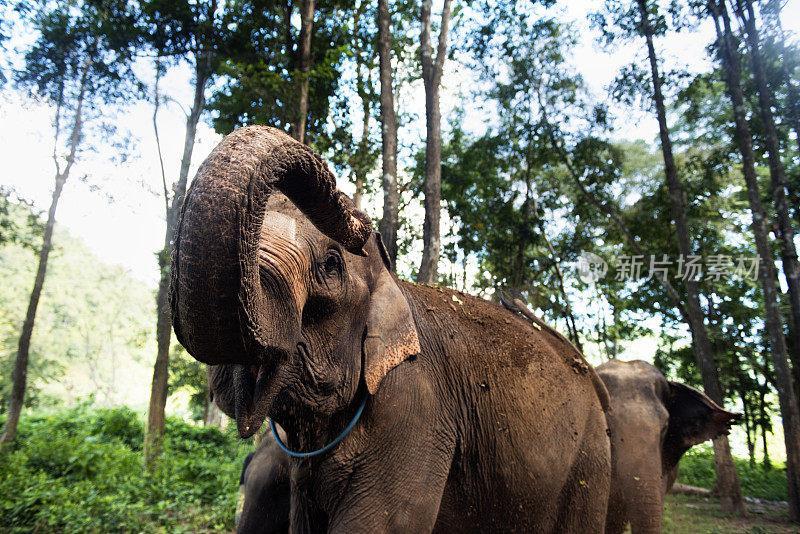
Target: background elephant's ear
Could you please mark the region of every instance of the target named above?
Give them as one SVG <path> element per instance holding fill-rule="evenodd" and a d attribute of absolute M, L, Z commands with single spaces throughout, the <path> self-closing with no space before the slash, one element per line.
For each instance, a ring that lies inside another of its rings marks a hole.
<path fill-rule="evenodd" d="M 363 348 L 365 365 L 364 374 L 367 387 L 371 395 L 376 392 L 381 381 L 388 372 L 409 357 L 420 353 L 420 345 L 416 328 L 408 303 L 388 269 L 381 269 L 375 289 L 372 294 Z"/>
<path fill-rule="evenodd" d="M 741 415 L 723 409 L 703 393 L 694 388 L 678 382 L 669 382 L 669 396 L 667 402 L 667 409 L 669 413 L 669 423 L 667 439 L 675 447 L 685 450 L 699 443 L 729 432 L 731 425 L 738 423 Z"/>

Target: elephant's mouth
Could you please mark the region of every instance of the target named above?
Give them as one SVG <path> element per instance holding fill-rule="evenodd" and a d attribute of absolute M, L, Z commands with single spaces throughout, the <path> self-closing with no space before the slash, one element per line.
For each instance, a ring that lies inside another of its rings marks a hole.
<path fill-rule="evenodd" d="M 248 438 L 255 434 L 264 422 L 275 395 L 272 386 L 276 378 L 275 367 L 274 362 L 257 365 L 237 365 L 234 374 L 235 400 L 235 414 L 238 433 L 243 438 Z"/>

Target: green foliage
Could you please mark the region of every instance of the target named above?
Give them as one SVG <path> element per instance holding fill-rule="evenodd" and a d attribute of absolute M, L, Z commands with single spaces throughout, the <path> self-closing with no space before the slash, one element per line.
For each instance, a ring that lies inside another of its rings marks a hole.
<path fill-rule="evenodd" d="M 203 420 L 208 405 L 209 391 L 207 380 L 207 367 L 190 356 L 181 345 L 175 345 L 170 355 L 169 380 L 169 393 L 173 394 L 180 390 L 188 392 L 189 396 L 189 405 L 194 420 Z"/>
<path fill-rule="evenodd" d="M 233 3 L 226 22 L 235 26 L 242 37 L 231 47 L 229 58 L 219 66 L 222 86 L 210 99 L 208 107 L 216 112 L 215 129 L 221 133 L 228 133 L 241 125 L 258 124 L 284 128 L 296 120 L 299 93 L 297 89 L 297 78 L 303 75 L 299 69 L 299 27 L 285 22 L 295 12 L 295 4 L 291 2 L 282 4 L 257 0 L 242 0 Z M 322 1 L 315 4 L 315 21 L 311 38 L 307 125 L 308 143 L 323 152 L 330 141 L 325 135 L 331 100 L 339 88 L 342 64 L 347 55 L 350 32 L 346 24 L 349 6 L 338 2 Z"/>
<path fill-rule="evenodd" d="M 750 497 L 774 501 L 787 501 L 786 469 L 780 468 L 765 469 L 761 467 L 751 467 L 745 459 L 734 458 L 743 494 Z M 714 452 L 708 444 L 694 448 L 687 452 L 681 459 L 678 478 L 676 482 L 709 489 L 713 488 L 716 478 L 714 466 Z"/>
<path fill-rule="evenodd" d="M 25 66 L 16 73 L 17 84 L 41 95 L 54 105 L 67 107 L 77 101 L 82 86 L 88 99 L 95 96 L 107 101 L 126 95 L 133 80 L 129 65 L 139 39 L 135 14 L 128 0 L 116 0 L 100 2 L 72 0 L 54 3 L 42 2 L 30 21 L 38 34 L 37 40 L 25 55 Z"/>
<path fill-rule="evenodd" d="M 38 250 L 44 230 L 44 223 L 39 215 L 30 203 L 17 197 L 13 191 L 0 185 L 0 246 L 11 243 L 19 245 L 34 251 Z"/>
<path fill-rule="evenodd" d="M 32 341 L 26 406 L 62 404 L 65 400 L 85 399 L 90 394 L 102 405 L 125 403 L 143 406 L 146 401 L 138 387 L 151 377 L 150 361 L 155 303 L 152 290 L 120 267 L 106 265 L 79 241 L 57 227 L 52 250 Z M 28 221 L 33 215 L 28 206 L 12 203 L 9 207 L 12 228 L 18 228 L 17 238 L 0 246 L 0 310 L 0 411 L 7 407 L 11 384 L 11 374 L 20 332 L 37 263 L 37 253 L 25 244 L 29 230 Z M 30 242 L 38 247 L 42 237 L 30 235 Z"/>
<path fill-rule="evenodd" d="M 564 258 L 554 258 L 545 228 L 546 221 L 560 206 L 560 186 L 564 171 L 560 168 L 543 127 L 544 111 L 542 102 L 568 108 L 572 106 L 580 81 L 565 64 L 565 54 L 574 41 L 569 35 L 569 27 L 550 19 L 527 16 L 517 20 L 496 12 L 490 24 L 475 26 L 471 38 L 471 48 L 481 57 L 474 67 L 489 84 L 484 95 L 496 105 L 499 125 L 479 138 L 472 138 L 461 129 L 462 114 L 453 126 L 452 138 L 443 149 L 442 194 L 457 225 L 457 248 L 447 245 L 445 252 L 454 262 L 459 255 L 476 257 L 481 271 L 477 285 L 481 288 L 509 287 L 526 292 L 536 307 L 553 311 L 559 316 L 563 307 L 555 268 Z M 567 248 L 571 245 L 570 229 L 562 234 Z M 542 288 L 554 288 L 551 293 Z M 502 30 L 504 39 L 497 36 Z"/>
<path fill-rule="evenodd" d="M 227 14 L 224 10 L 216 10 L 217 2 L 202 2 L 163 0 L 145 0 L 140 3 L 144 18 L 143 22 L 147 41 L 156 51 L 158 55 L 178 59 L 191 54 L 208 53 L 224 50 L 226 34 L 233 35 L 233 33 L 224 31 L 222 18 Z"/>
<path fill-rule="evenodd" d="M 173 418 L 167 419 L 164 452 L 152 472 L 145 473 L 142 468 L 142 443 L 143 423 L 138 415 L 128 408 L 94 410 L 84 404 L 75 408 L 22 419 L 14 447 L 0 453 L 0 483 L 4 490 L 0 502 L 0 530 L 7 532 L 53 531 L 62 532 L 186 532 L 231 530 L 241 460 L 249 451 L 250 445 L 214 428 L 199 428 Z"/>

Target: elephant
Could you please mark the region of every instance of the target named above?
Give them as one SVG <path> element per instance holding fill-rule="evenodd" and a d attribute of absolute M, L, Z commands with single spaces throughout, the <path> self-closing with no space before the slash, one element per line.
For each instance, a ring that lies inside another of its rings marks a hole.
<path fill-rule="evenodd" d="M 680 457 L 693 446 L 729 432 L 731 425 L 738 422 L 740 415 L 723 409 L 703 393 L 685 384 L 668 381 L 658 369 L 643 360 L 623 361 L 613 359 L 597 367 L 597 372 L 605 384 L 609 393 L 611 408 L 607 415 L 612 447 L 612 482 L 605 533 L 610 534 L 622 533 L 630 521 L 633 534 L 661 532 L 664 497 L 676 480 Z"/>
<path fill-rule="evenodd" d="M 584 358 L 550 327 L 537 325 L 497 304 L 447 288 L 404 282 L 395 275 L 379 233 L 372 230 L 372 222 L 340 189 L 320 156 L 278 129 L 249 125 L 226 136 L 202 164 L 186 196 L 175 235 L 171 267 L 170 302 L 175 336 L 194 358 L 211 366 L 211 385 L 220 408 L 235 419 L 240 437 L 253 436 L 267 417 L 286 432 L 286 450 L 313 455 L 290 460 L 292 532 L 599 532 L 603 530 L 611 476 L 611 454 L 603 403 Z"/>
<path fill-rule="evenodd" d="M 265 433 L 256 451 L 248 456 L 244 462 L 240 482 L 239 502 L 237 504 L 237 534 L 284 534 L 289 532 L 290 505 L 290 456 L 280 449 L 270 433 Z"/>

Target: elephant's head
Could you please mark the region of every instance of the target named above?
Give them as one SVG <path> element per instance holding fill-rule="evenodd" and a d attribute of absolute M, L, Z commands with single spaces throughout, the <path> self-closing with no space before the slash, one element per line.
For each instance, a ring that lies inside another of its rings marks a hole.
<path fill-rule="evenodd" d="M 315 415 L 330 415 L 350 405 L 362 382 L 372 394 L 394 366 L 421 350 L 409 306 L 389 268 L 388 257 L 377 233 L 372 232 L 371 222 L 335 185 L 335 179 L 319 156 L 278 129 L 254 126 L 238 129 L 223 140 L 202 164 L 186 197 L 175 239 L 171 271 L 171 306 L 175 336 L 194 358 L 211 365 L 210 380 L 218 405 L 236 419 L 239 432 L 244 438 L 256 432 L 268 414 L 283 424 L 285 414 L 302 412 L 303 407 L 314 406 Z"/>
<path fill-rule="evenodd" d="M 702 392 L 679 382 L 668 382 L 660 371 L 644 361 L 627 362 L 613 360 L 598 367 L 597 371 L 608 389 L 612 409 L 607 415 L 612 443 L 613 480 L 612 499 L 615 492 L 623 498 L 634 532 L 660 532 L 660 526 L 664 495 L 674 481 L 681 456 L 692 446 L 726 433 L 741 416 L 721 408 Z"/>

